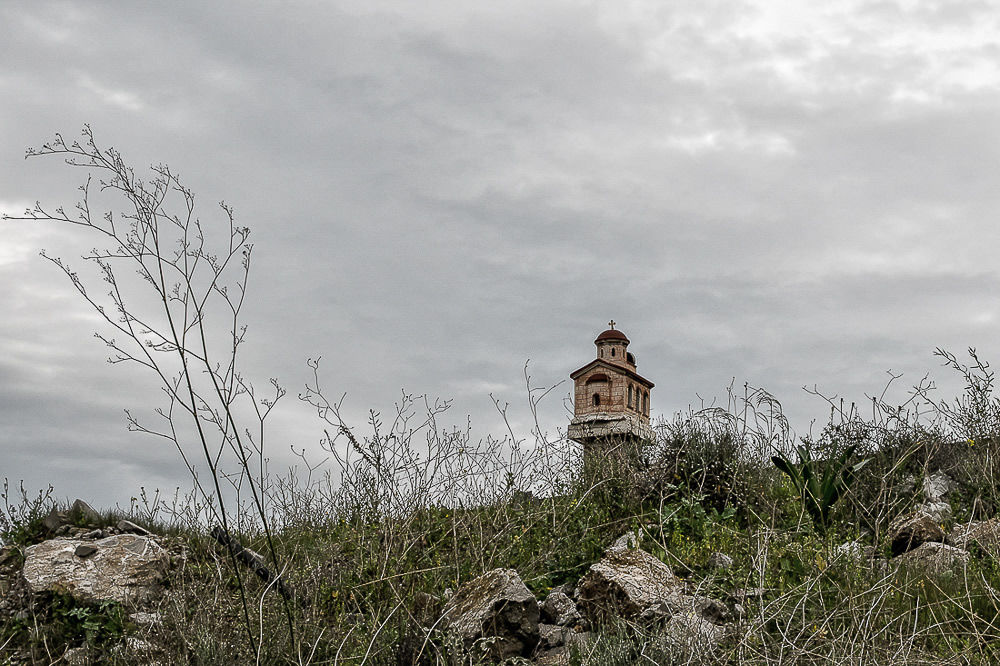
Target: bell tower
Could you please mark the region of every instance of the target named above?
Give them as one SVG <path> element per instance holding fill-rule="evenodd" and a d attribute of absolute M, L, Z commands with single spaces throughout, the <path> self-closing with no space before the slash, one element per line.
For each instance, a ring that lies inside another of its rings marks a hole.
<path fill-rule="evenodd" d="M 637 373 L 635 357 L 628 349 L 630 341 L 623 332 L 615 328 L 616 323 L 612 319 L 609 328 L 596 337 L 597 357 L 569 375 L 574 383 L 574 416 L 568 431 L 569 438 L 584 445 L 584 465 L 601 450 L 631 449 L 655 437 L 650 424 L 650 393 L 654 384 Z"/>

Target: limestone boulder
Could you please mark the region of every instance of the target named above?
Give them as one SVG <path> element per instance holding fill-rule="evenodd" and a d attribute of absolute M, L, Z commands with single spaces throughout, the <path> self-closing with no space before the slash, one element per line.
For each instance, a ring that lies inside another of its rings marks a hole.
<path fill-rule="evenodd" d="M 728 627 L 717 625 L 704 618 L 690 614 L 675 614 L 665 625 L 658 641 L 661 645 L 669 650 L 676 663 L 693 664 L 706 664 L 715 663 L 718 653 L 730 630 Z"/>
<path fill-rule="evenodd" d="M 590 634 L 586 632 L 576 632 L 570 628 L 547 624 L 539 624 L 540 632 L 540 639 L 533 659 L 534 663 L 540 666 L 544 664 L 552 666 L 569 666 L 571 653 L 575 649 L 584 650 L 590 639 Z"/>
<path fill-rule="evenodd" d="M 950 573 L 958 573 L 968 564 L 970 556 L 967 551 L 940 542 L 926 542 L 917 548 L 906 552 L 898 557 L 894 558 L 893 562 L 921 570 L 929 574 L 940 575 Z"/>
<path fill-rule="evenodd" d="M 967 550 L 977 547 L 983 552 L 991 556 L 996 560 L 1000 560 L 1000 519 L 996 518 L 984 521 L 973 521 L 967 524 L 958 526 L 951 533 L 949 540 L 954 546 Z"/>
<path fill-rule="evenodd" d="M 69 508 L 61 511 L 54 506 L 42 522 L 51 535 L 71 530 L 74 526 L 83 531 L 96 527 L 101 523 L 101 516 L 96 510 L 83 500 L 77 498 Z"/>
<path fill-rule="evenodd" d="M 639 534 L 634 531 L 630 531 L 618 538 L 606 549 L 605 553 L 609 553 L 640 548 L 639 547 L 641 540 Z"/>
<path fill-rule="evenodd" d="M 533 594 L 526 587 L 516 571 L 511 569 L 498 569 L 489 572 L 461 586 L 445 605 L 442 617 L 442 624 L 445 628 L 457 633 L 467 649 L 472 650 L 478 645 L 491 657 L 501 660 L 516 657 L 529 657 L 539 641 L 539 606 Z"/>
<path fill-rule="evenodd" d="M 572 631 L 566 627 L 543 623 L 539 625 L 540 637 L 539 641 L 537 645 L 537 649 L 540 654 L 549 655 L 554 651 L 565 646 L 567 635 Z"/>
<path fill-rule="evenodd" d="M 914 549 L 927 542 L 944 542 L 946 537 L 943 528 L 933 517 L 922 511 L 900 516 L 891 523 L 888 530 L 893 555 L 897 556 Z"/>
<path fill-rule="evenodd" d="M 638 617 L 645 609 L 664 603 L 669 607 L 676 605 L 683 592 L 684 584 L 664 562 L 642 550 L 610 550 L 603 559 L 592 565 L 578 585 L 578 607 L 586 618 L 593 622 L 600 622 L 609 616 Z"/>
<path fill-rule="evenodd" d="M 952 522 L 952 509 L 950 504 L 945 501 L 928 501 L 917 506 L 917 510 L 922 513 L 926 514 L 931 517 L 934 521 L 940 525 L 946 524 Z"/>
<path fill-rule="evenodd" d="M 593 565 L 578 585 L 578 607 L 590 622 L 599 624 L 613 614 L 649 626 L 659 627 L 657 634 L 671 654 L 681 655 L 686 663 L 710 663 L 729 634 L 733 614 L 723 602 L 707 597 L 688 594 L 684 583 L 674 575 L 670 567 L 652 555 L 642 550 L 628 550 L 608 553 L 601 561 Z"/>
<path fill-rule="evenodd" d="M 554 590 L 546 597 L 541 606 L 541 616 L 543 620 L 551 624 L 563 627 L 572 627 L 581 624 L 583 620 L 574 601 L 561 590 Z"/>
<path fill-rule="evenodd" d="M 935 471 L 925 476 L 922 480 L 921 488 L 924 501 L 915 507 L 915 515 L 923 514 L 929 516 L 932 521 L 940 526 L 950 523 L 952 519 L 952 508 L 946 497 L 955 487 L 954 481 L 946 474 L 940 471 Z M 920 543 L 913 543 L 910 548 L 916 548 Z M 929 539 L 934 542 L 938 539 Z"/>
<path fill-rule="evenodd" d="M 724 553 L 716 551 L 710 555 L 707 561 L 707 565 L 709 569 L 718 570 L 727 570 L 732 568 L 734 564 L 734 560 L 731 557 Z"/>
<path fill-rule="evenodd" d="M 83 646 L 66 649 L 62 657 L 62 662 L 70 666 L 91 666 L 92 662 L 90 650 L 87 646 Z"/>
<path fill-rule="evenodd" d="M 26 549 L 22 575 L 32 592 L 51 591 L 66 592 L 83 601 L 97 601 L 110 600 L 129 605 L 137 605 L 157 599 L 162 591 L 161 585 L 169 565 L 169 554 L 151 537 L 128 534 L 121 534 L 97 540 L 58 538 L 30 546 Z"/>

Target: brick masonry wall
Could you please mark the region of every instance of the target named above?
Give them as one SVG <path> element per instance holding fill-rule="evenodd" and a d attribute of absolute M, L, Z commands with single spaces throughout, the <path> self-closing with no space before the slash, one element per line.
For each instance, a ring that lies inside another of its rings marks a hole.
<path fill-rule="evenodd" d="M 647 391 L 644 387 L 634 382 L 627 374 L 604 367 L 598 366 L 582 374 L 575 380 L 574 395 L 574 416 L 583 416 L 600 413 L 626 413 L 636 415 L 643 421 L 648 422 L 648 399 L 645 411 L 641 410 L 642 404 L 637 400 L 638 394 L 633 397 L 633 408 L 628 408 L 628 387 L 631 382 L 639 391 Z M 609 381 L 587 382 L 596 375 L 605 375 Z M 594 406 L 593 401 L 594 392 L 600 394 L 600 405 Z"/>

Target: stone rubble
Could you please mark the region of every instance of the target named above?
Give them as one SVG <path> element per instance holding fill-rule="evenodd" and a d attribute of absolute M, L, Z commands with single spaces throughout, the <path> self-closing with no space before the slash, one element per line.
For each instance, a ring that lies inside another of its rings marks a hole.
<path fill-rule="evenodd" d="M 734 562 L 732 558 L 724 553 L 716 551 L 711 554 L 708 559 L 707 565 L 710 569 L 719 570 L 725 570 L 729 569 L 733 566 Z"/>
<path fill-rule="evenodd" d="M 944 542 L 946 538 L 943 528 L 933 517 L 919 510 L 912 513 L 901 515 L 891 522 L 888 529 L 888 534 L 893 555 L 897 556 L 914 549 L 927 542 Z"/>
<path fill-rule="evenodd" d="M 570 649 L 584 647 L 591 638 L 590 629 L 616 617 L 655 631 L 659 644 L 683 663 L 710 664 L 746 612 L 745 601 L 763 595 L 763 590 L 742 591 L 728 596 L 729 603 L 693 593 L 666 563 L 640 547 L 638 534 L 628 533 L 617 539 L 577 582 L 553 588 L 540 603 L 513 569 L 497 569 L 483 574 L 442 597 L 424 594 L 414 600 L 413 617 L 427 631 L 455 635 L 465 650 L 497 661 L 516 658 L 533 660 L 537 664 L 569 664 Z M 67 592 L 83 602 L 113 600 L 129 607 L 131 622 L 148 629 L 161 625 L 161 615 L 144 607 L 160 599 L 171 559 L 160 538 L 124 519 L 112 527 L 96 527 L 99 514 L 79 499 L 69 510 L 50 512 L 44 525 L 54 537 L 23 549 L 20 580 L 28 594 L 49 591 Z M 940 576 L 961 572 L 973 556 L 1000 558 L 1000 518 L 957 525 L 948 535 L 926 505 L 943 502 L 951 487 L 947 477 L 930 476 L 923 481 L 924 504 L 892 521 L 888 533 L 894 556 L 890 562 Z M 846 557 L 861 565 L 888 565 L 872 546 L 850 541 L 836 548 L 834 557 Z M 708 558 L 707 569 L 719 571 L 733 567 L 733 558 L 717 551 Z M 0 548 L 0 567 L 19 562 L 17 546 Z M 76 648 L 65 652 L 63 663 L 88 663 L 86 650 Z M 126 647 L 132 652 L 154 651 L 154 646 L 132 637 Z"/>
<path fill-rule="evenodd" d="M 931 574 L 942 575 L 960 570 L 968 564 L 970 556 L 968 551 L 941 542 L 925 542 L 917 548 L 910 550 L 894 559 L 896 563 L 919 569 Z"/>
<path fill-rule="evenodd" d="M 568 587 L 552 589 L 540 606 L 513 570 L 498 569 L 487 573 L 462 586 L 448 602 L 443 613 L 442 624 L 457 633 L 466 649 L 473 650 L 477 644 L 487 646 L 495 659 L 517 657 L 532 658 L 541 664 L 566 663 L 571 647 L 584 645 L 589 638 L 587 628 L 616 616 L 652 627 L 661 627 L 666 639 L 689 643 L 691 659 L 706 660 L 717 650 L 732 625 L 733 613 L 722 601 L 686 593 L 686 584 L 675 576 L 670 567 L 649 553 L 640 549 L 609 548 L 602 560 L 592 565 L 571 594 Z"/>
<path fill-rule="evenodd" d="M 956 547 L 968 550 L 974 547 L 1000 562 L 1000 519 L 995 518 L 985 521 L 975 521 L 955 527 L 949 536 L 949 542 Z"/>
<path fill-rule="evenodd" d="M 467 650 L 474 651 L 480 648 L 491 656 L 500 660 L 516 657 L 530 657 L 540 639 L 539 620 L 540 612 L 537 600 L 524 584 L 514 569 L 498 569 L 486 573 L 461 586 L 449 600 L 444 609 L 442 626 L 458 635 Z"/>

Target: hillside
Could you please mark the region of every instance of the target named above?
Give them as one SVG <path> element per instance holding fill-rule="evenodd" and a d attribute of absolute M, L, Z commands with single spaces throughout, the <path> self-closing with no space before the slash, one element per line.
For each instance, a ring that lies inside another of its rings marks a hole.
<path fill-rule="evenodd" d="M 817 438 L 801 442 L 805 455 L 784 455 L 787 467 L 823 482 L 803 491 L 769 459 L 790 441 L 763 392 L 728 410 L 710 410 L 658 425 L 655 440 L 634 455 L 612 452 L 586 472 L 570 441 L 539 439 L 534 446 L 513 454 L 509 442 L 490 440 L 475 447 L 461 433 L 418 430 L 407 439 L 376 429 L 322 482 L 270 477 L 265 487 L 270 534 L 245 509 L 229 518 L 229 534 L 250 551 L 225 547 L 211 508 L 194 498 L 140 498 L 129 510 L 101 514 L 80 503 L 58 507 L 50 495 L 5 489 L 0 652 L 8 664 L 994 664 L 1000 661 L 1000 521 L 996 400 L 973 393 L 938 408 L 932 418 L 883 409 L 870 421 L 853 412 L 837 414 Z M 126 582 L 114 557 L 135 564 L 140 549 L 149 559 Z M 61 565 L 83 573 L 87 582 L 59 582 L 52 573 Z M 109 593 L 90 584 L 114 569 Z M 825 514 L 808 510 L 810 501 L 825 503 Z"/>

